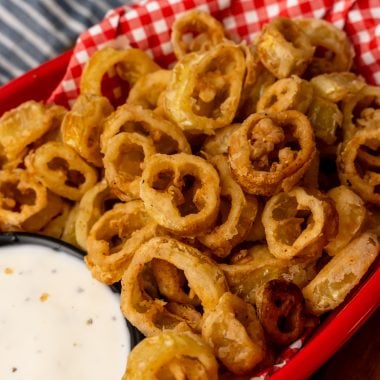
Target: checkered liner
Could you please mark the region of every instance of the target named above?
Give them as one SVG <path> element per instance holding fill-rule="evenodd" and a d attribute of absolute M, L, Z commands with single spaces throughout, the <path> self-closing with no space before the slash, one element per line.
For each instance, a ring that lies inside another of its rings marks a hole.
<path fill-rule="evenodd" d="M 283 16 L 292 18 L 301 17 L 323 18 L 333 23 L 339 28 L 343 28 L 350 38 L 356 51 L 356 64 L 360 71 L 366 78 L 368 82 L 380 85 L 380 5 L 378 0 L 342 0 L 338 1 L 330 0 L 210 0 L 146 0 L 141 2 L 111 10 L 102 22 L 94 26 L 82 34 L 78 39 L 66 73 L 62 81 L 52 94 L 49 101 L 66 106 L 70 106 L 79 94 L 79 82 L 83 67 L 90 55 L 104 45 L 109 44 L 119 47 L 133 46 L 148 52 L 161 65 L 165 67 L 174 62 L 175 58 L 170 41 L 170 30 L 174 19 L 190 9 L 197 8 L 208 12 L 222 22 L 230 37 L 252 40 L 266 22 L 277 16 Z"/>
<path fill-rule="evenodd" d="M 111 10 L 102 22 L 89 29 L 79 37 L 65 75 L 58 87 L 53 92 L 48 101 L 67 106 L 71 105 L 79 94 L 79 81 L 85 63 L 94 52 L 107 44 L 117 47 L 134 46 L 145 51 L 155 59 L 161 66 L 166 67 L 175 61 L 170 39 L 171 26 L 176 17 L 193 8 L 197 8 L 208 12 L 223 23 L 229 36 L 234 39 L 252 40 L 264 25 L 276 16 L 283 16 L 292 18 L 303 17 L 322 18 L 345 30 L 353 43 L 356 53 L 356 66 L 370 83 L 380 85 L 380 5 L 378 0 L 312 0 L 187 0 L 147 0 L 138 3 Z M 283 352 L 276 365 L 258 374 L 254 379 L 266 379 L 277 370 L 285 365 L 296 352 L 302 347 L 305 337 L 295 342 Z"/>

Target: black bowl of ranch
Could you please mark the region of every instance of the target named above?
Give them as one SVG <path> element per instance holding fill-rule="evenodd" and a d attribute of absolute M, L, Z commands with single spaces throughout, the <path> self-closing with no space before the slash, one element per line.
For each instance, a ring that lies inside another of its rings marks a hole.
<path fill-rule="evenodd" d="M 120 301 L 117 287 L 109 287 L 92 278 L 83 261 L 83 252 L 59 240 L 26 233 L 0 233 L 0 379 L 15 380 L 42 380 L 46 379 L 63 380 L 120 380 L 125 370 L 128 354 L 139 339 L 138 332 L 124 318 L 120 310 Z"/>

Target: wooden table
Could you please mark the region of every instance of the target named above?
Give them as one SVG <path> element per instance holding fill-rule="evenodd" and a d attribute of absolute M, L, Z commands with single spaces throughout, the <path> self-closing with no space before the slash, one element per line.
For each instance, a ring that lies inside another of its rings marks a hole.
<path fill-rule="evenodd" d="M 380 307 L 372 316 L 350 340 L 322 367 L 310 378 L 313 380 L 380 380 Z"/>

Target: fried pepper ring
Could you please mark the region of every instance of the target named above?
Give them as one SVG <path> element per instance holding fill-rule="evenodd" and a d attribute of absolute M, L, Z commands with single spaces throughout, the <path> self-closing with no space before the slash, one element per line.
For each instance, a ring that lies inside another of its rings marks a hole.
<path fill-rule="evenodd" d="M 161 117 L 152 111 L 135 105 L 125 104 L 121 106 L 105 120 L 104 126 L 104 130 L 101 136 L 101 144 L 102 152 L 106 153 L 109 139 L 121 132 L 134 132 L 144 136 L 149 136 L 153 142 L 155 148 L 158 153 L 169 154 L 183 152 L 190 153 L 191 149 L 181 129 L 169 121 Z"/>
<path fill-rule="evenodd" d="M 342 147 L 337 159 L 337 163 L 339 175 L 341 182 L 354 190 L 363 200 L 380 205 L 380 196 L 379 192 L 380 180 L 379 168 L 380 164 L 380 160 L 378 154 L 378 149 L 380 146 L 380 129 L 368 127 L 356 132 Z"/>
<path fill-rule="evenodd" d="M 353 48 L 346 34 L 331 23 L 320 19 L 301 19 L 294 21 L 304 32 L 310 40 L 312 46 L 316 48 L 314 55 L 307 70 L 309 75 L 313 76 L 325 73 L 349 71 L 352 65 L 354 54 Z"/>
<path fill-rule="evenodd" d="M 304 330 L 305 325 L 304 304 L 305 304 L 301 290 L 293 283 L 279 279 L 268 281 L 257 293 L 256 300 L 256 305 L 258 317 L 270 341 L 277 345 L 282 346 L 288 345 L 300 337 Z"/>
<path fill-rule="evenodd" d="M 152 379 L 162 380 L 167 379 L 170 375 L 177 379 L 200 380 L 218 380 L 218 365 L 210 347 L 197 335 L 190 332 L 184 332 L 180 333 L 167 330 L 158 335 L 146 338 L 137 345 L 128 356 L 127 368 L 122 380 L 129 380 Z"/>
<path fill-rule="evenodd" d="M 313 87 L 316 94 L 326 99 L 335 103 L 339 102 L 356 93 L 365 87 L 365 83 L 362 78 L 359 77 L 353 73 L 349 72 L 333 72 L 335 73 L 322 74 L 312 78 L 310 81 L 310 83 Z"/>
<path fill-rule="evenodd" d="M 71 200 L 80 200 L 84 193 L 95 185 L 97 181 L 97 173 L 95 169 L 89 165 L 69 146 L 59 142 L 50 141 L 41 146 L 36 150 L 28 155 L 25 161 L 28 171 L 37 176 L 40 181 L 54 193 Z"/>
<path fill-rule="evenodd" d="M 171 81 L 165 93 L 164 102 L 164 108 L 166 115 L 184 130 L 193 133 L 214 134 L 215 130 L 231 124 L 238 108 L 245 70 L 245 65 L 243 52 L 238 46 L 231 43 L 221 43 L 205 53 L 192 53 L 187 55 L 174 66 Z"/>
<path fill-rule="evenodd" d="M 170 81 L 171 75 L 171 71 L 167 70 L 158 70 L 147 74 L 138 79 L 138 80 L 135 84 L 130 91 L 127 99 L 127 103 L 134 105 L 139 105 L 146 109 L 155 110 L 159 105 L 159 99 L 161 95 L 166 89 Z"/>
<path fill-rule="evenodd" d="M 23 103 L 19 106 L 3 114 L 0 119 L 0 150 L 5 157 L 10 161 L 17 159 L 25 150 L 28 145 L 37 140 L 46 133 L 53 127 L 57 118 L 65 112 L 64 107 L 54 106 L 46 106 L 42 103 L 34 101 L 28 101 Z"/>
<path fill-rule="evenodd" d="M 97 220 L 108 210 L 107 203 L 111 203 L 115 202 L 117 198 L 112 194 L 108 185 L 105 179 L 99 182 L 92 188 L 86 192 L 80 200 L 78 213 L 75 224 L 75 228 L 76 240 L 80 247 L 85 251 L 87 250 L 87 238 L 92 227 Z"/>
<path fill-rule="evenodd" d="M 325 248 L 329 255 L 333 256 L 346 246 L 358 233 L 363 226 L 366 216 L 366 209 L 363 200 L 355 193 L 346 186 L 343 185 L 332 189 L 326 194 L 333 199 L 337 211 L 339 216 L 339 228 L 336 236 Z"/>
<path fill-rule="evenodd" d="M 253 114 L 244 121 L 240 128 L 231 135 L 229 142 L 229 162 L 234 176 L 243 189 L 250 194 L 271 195 L 283 189 L 286 191 L 290 189 L 298 182 L 309 166 L 316 152 L 313 130 L 307 118 L 298 111 L 291 110 L 270 114 Z"/>
<path fill-rule="evenodd" d="M 213 261 L 196 249 L 174 239 L 165 237 L 156 237 L 143 244 L 135 253 L 122 279 L 121 306 L 122 311 L 126 318 L 146 336 L 157 335 L 164 329 L 189 330 L 190 327 L 183 318 L 168 311 L 163 300 L 152 298 L 141 287 L 142 283 L 140 278 L 145 265 L 156 259 L 164 260 L 172 264 L 183 272 L 188 282 L 190 289 L 198 296 L 205 311 L 214 309 L 222 295 L 228 290 L 226 280 L 222 272 Z"/>
<path fill-rule="evenodd" d="M 130 48 L 123 50 L 116 50 L 110 47 L 106 47 L 95 52 L 86 64 L 82 73 L 80 83 L 80 90 L 81 94 L 89 94 L 102 96 L 102 90 L 101 86 L 103 77 L 108 71 L 116 65 L 118 74 L 132 86 L 142 76 L 146 74 L 161 69 L 158 65 L 152 61 L 150 57 L 143 51 L 139 49 Z"/>
<path fill-rule="evenodd" d="M 351 290 L 358 284 L 360 280 L 377 257 L 379 250 L 379 245 L 378 238 L 373 233 L 365 232 L 349 243 L 328 262 L 314 278 L 302 291 L 306 301 L 306 305 L 309 311 L 316 315 L 319 315 L 336 308 L 341 303 L 342 303 Z"/>
<path fill-rule="evenodd" d="M 207 13 L 197 10 L 190 10 L 176 19 L 172 26 L 172 31 L 171 40 L 174 52 L 177 58 L 180 59 L 189 53 L 199 51 L 205 51 L 218 44 L 224 40 L 224 29 L 223 25 Z"/>
<path fill-rule="evenodd" d="M 257 52 L 263 65 L 275 76 L 280 79 L 288 77 L 293 74 L 301 76 L 314 55 L 314 49 L 309 38 L 299 26 L 293 20 L 280 17 L 273 20 L 268 24 L 264 26 L 256 41 Z"/>
<path fill-rule="evenodd" d="M 229 370 L 235 374 L 244 374 L 249 372 L 259 364 L 264 359 L 266 352 L 266 345 L 263 331 L 253 306 L 245 302 L 237 296 L 227 292 L 220 299 L 214 310 L 206 312 L 203 319 L 202 332 L 202 336 L 213 349 L 215 354 Z"/>
<path fill-rule="evenodd" d="M 166 261 L 158 259 L 156 259 L 151 262 L 151 266 L 153 274 L 157 283 L 158 288 L 161 294 L 167 299 L 172 302 L 190 305 L 195 305 L 199 304 L 199 299 L 192 294 L 185 292 L 184 287 L 186 283 L 186 279 L 182 271 L 178 269 L 173 265 Z"/>
<path fill-rule="evenodd" d="M 210 157 L 218 155 L 227 155 L 228 153 L 229 139 L 232 133 L 240 127 L 240 124 L 231 124 L 231 125 L 215 130 L 215 135 L 207 137 L 202 146 L 201 151 L 206 157 Z"/>
<path fill-rule="evenodd" d="M 87 241 L 87 254 L 85 261 L 93 276 L 103 283 L 110 284 L 114 283 L 120 280 L 135 252 L 140 246 L 143 243 L 159 233 L 156 223 L 154 223 L 146 212 L 143 204 L 140 200 L 137 200 L 126 203 L 116 204 L 112 209 L 104 213 L 91 228 Z"/>
<path fill-rule="evenodd" d="M 202 244 L 211 249 L 213 254 L 220 257 L 224 257 L 228 255 L 233 247 L 242 241 L 251 227 L 256 216 L 258 204 L 256 197 L 244 194 L 240 186 L 233 179 L 230 171 L 227 159 L 223 155 L 219 155 L 212 158 L 210 161 L 217 169 L 221 180 L 221 204 L 219 212 L 220 220 L 216 225 L 211 232 L 199 236 L 198 239 Z"/>
<path fill-rule="evenodd" d="M 278 112 L 288 110 L 296 110 L 305 113 L 309 107 L 313 94 L 313 88 L 310 83 L 302 79 L 295 75 L 293 75 L 289 78 L 280 79 L 266 89 L 260 98 L 257 104 L 257 112 Z"/>
<path fill-rule="evenodd" d="M 331 145 L 335 143 L 338 135 L 337 130 L 342 126 L 343 120 L 343 115 L 339 108 L 336 104 L 329 100 L 318 96 L 314 96 L 310 105 L 307 115 L 312 126 L 316 137 L 326 144 Z"/>
<path fill-rule="evenodd" d="M 338 228 L 338 216 L 332 201 L 326 196 L 316 190 L 306 189 L 300 187 L 296 187 L 287 193 L 281 193 L 276 195 L 269 199 L 264 208 L 262 219 L 270 252 L 275 256 L 281 259 L 288 259 L 298 256 L 305 256 L 318 257 L 321 253 L 324 246 L 337 234 Z"/>
<path fill-rule="evenodd" d="M 301 258 L 286 260 L 278 259 L 270 253 L 267 244 L 258 244 L 249 249 L 240 251 L 234 254 L 231 258 L 229 264 L 219 264 L 219 267 L 223 270 L 232 293 L 236 294 L 244 300 L 254 305 L 256 302 L 257 293 L 267 282 L 277 279 L 283 279 L 293 282 L 300 287 L 305 286 L 315 275 L 317 271 L 315 265 L 317 259 Z"/>
<path fill-rule="evenodd" d="M 20 229 L 23 223 L 33 216 L 37 214 L 47 206 L 48 194 L 46 187 L 26 171 L 21 169 L 15 169 L 11 171 L 0 171 L 0 230 Z"/>
<path fill-rule="evenodd" d="M 211 227 L 217 217 L 220 199 L 219 177 L 217 172 L 212 165 L 200 157 L 183 153 L 172 155 L 155 154 L 146 160 L 140 187 L 140 194 L 147 211 L 156 222 L 173 233 L 185 236 L 191 236 L 204 231 Z"/>
<path fill-rule="evenodd" d="M 90 163 L 98 167 L 102 167 L 103 165 L 100 149 L 100 137 L 102 130 L 102 125 L 105 118 L 113 112 L 113 108 L 107 98 L 94 95 L 82 94 L 76 100 L 71 110 L 64 117 L 61 128 L 63 142 L 73 148 L 83 158 Z"/>
<path fill-rule="evenodd" d="M 110 187 L 113 193 L 122 200 L 127 201 L 140 198 L 140 186 L 141 176 L 144 165 L 144 161 L 149 157 L 156 153 L 156 151 L 151 138 L 135 133 L 122 132 L 117 134 L 108 140 L 107 148 L 104 157 L 105 176 Z"/>
<path fill-rule="evenodd" d="M 380 88 L 376 86 L 371 86 L 367 85 L 359 91 L 343 101 L 343 125 L 344 139 L 347 140 L 351 138 L 355 133 L 357 131 L 363 128 L 372 126 L 375 122 L 371 121 L 376 114 L 379 119 L 380 117 Z"/>

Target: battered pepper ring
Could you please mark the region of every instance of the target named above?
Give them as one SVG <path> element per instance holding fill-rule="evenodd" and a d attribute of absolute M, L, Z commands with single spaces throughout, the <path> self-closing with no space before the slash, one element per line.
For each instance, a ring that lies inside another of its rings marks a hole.
<path fill-rule="evenodd" d="M 125 104 L 117 108 L 117 110 L 106 119 L 104 123 L 104 129 L 101 138 L 101 144 L 102 152 L 106 154 L 108 146 L 108 141 L 114 136 L 122 132 L 134 132 L 144 136 L 149 136 L 153 142 L 155 148 L 158 153 L 169 154 L 183 152 L 190 153 L 191 149 L 181 129 L 169 121 L 161 117 L 152 111 L 135 105 Z"/>
<path fill-rule="evenodd" d="M 92 227 L 95 223 L 107 210 L 107 202 L 115 202 L 117 198 L 112 194 L 106 181 L 104 179 L 99 182 L 92 188 L 85 193 L 80 201 L 78 213 L 75 223 L 75 228 L 76 240 L 79 246 L 85 251 L 87 250 L 87 238 Z"/>
<path fill-rule="evenodd" d="M 28 171 L 37 176 L 43 184 L 53 192 L 65 198 L 72 200 L 80 200 L 84 193 L 91 188 L 97 183 L 97 173 L 95 169 L 89 165 L 69 146 L 59 142 L 51 141 L 44 144 L 28 155 L 25 161 Z"/>
<path fill-rule="evenodd" d="M 167 70 L 158 70 L 151 73 L 149 73 L 139 78 L 135 84 L 130 91 L 127 99 L 127 103 L 134 105 L 139 105 L 146 109 L 155 110 L 159 105 L 159 101 L 160 97 L 167 87 L 170 81 L 171 75 L 171 71 Z"/>
<path fill-rule="evenodd" d="M 197 10 L 190 10 L 176 20 L 175 21 L 172 26 L 172 31 L 171 40 L 174 52 L 178 60 L 179 59 L 183 58 L 186 54 L 197 51 L 205 51 L 220 43 L 224 40 L 224 26 L 208 13 Z M 193 35 L 191 41 L 186 41 L 189 34 Z"/>
<path fill-rule="evenodd" d="M 258 317 L 266 333 L 271 341 L 277 345 L 284 346 L 293 342 L 301 336 L 304 330 L 305 325 L 304 302 L 303 296 L 301 290 L 295 284 L 283 280 L 278 279 L 267 282 L 258 292 L 256 298 L 256 305 Z"/>
<path fill-rule="evenodd" d="M 217 224 L 211 232 L 199 236 L 198 239 L 202 244 L 211 249 L 213 254 L 220 257 L 224 257 L 228 255 L 233 247 L 244 240 L 245 236 L 250 229 L 256 216 L 258 205 L 256 197 L 244 194 L 240 186 L 232 178 L 227 159 L 223 155 L 219 155 L 212 158 L 210 162 L 214 164 L 219 174 L 221 182 L 221 204 L 219 212 L 221 218 L 221 222 Z"/>
<path fill-rule="evenodd" d="M 116 50 L 110 47 L 106 47 L 95 52 L 85 66 L 80 81 L 80 90 L 81 94 L 90 94 L 102 96 L 102 80 L 105 74 L 116 65 L 116 69 L 121 77 L 128 82 L 132 87 L 140 77 L 146 74 L 161 69 L 143 50 L 131 48 L 123 50 Z"/>
<path fill-rule="evenodd" d="M 193 236 L 210 228 L 216 219 L 218 213 L 220 198 L 219 178 L 218 174 L 212 165 L 200 157 L 183 153 L 172 155 L 156 154 L 147 159 L 143 173 L 140 188 L 140 195 L 145 205 L 147 211 L 156 222 L 173 233 L 185 236 Z"/>
<path fill-rule="evenodd" d="M 245 64 L 244 55 L 240 47 L 231 43 L 222 43 L 203 53 L 192 53 L 187 55 L 174 66 L 171 81 L 165 93 L 164 102 L 164 110 L 167 115 L 171 119 L 184 130 L 194 134 L 202 133 L 212 135 L 215 130 L 231 124 L 238 107 L 245 73 Z"/>
<path fill-rule="evenodd" d="M 316 152 L 313 130 L 306 116 L 297 111 L 285 111 L 271 114 L 254 114 L 245 120 L 239 129 L 232 134 L 229 141 L 229 160 L 232 172 L 237 181 L 247 193 L 269 196 L 282 190 L 288 191 L 298 182 L 309 166 Z"/>
<path fill-rule="evenodd" d="M 22 224 L 45 208 L 48 201 L 48 193 L 46 187 L 30 174 L 26 171 L 21 169 L 15 169 L 11 171 L 0 171 L 0 229 L 4 230 L 21 229 Z"/>
<path fill-rule="evenodd" d="M 302 79 L 295 75 L 293 75 L 289 78 L 280 79 L 266 89 L 260 98 L 257 104 L 257 112 L 278 112 L 288 110 L 296 110 L 305 113 L 309 107 L 313 94 L 313 88 L 310 83 Z"/>
<path fill-rule="evenodd" d="M 122 379 L 123 380 L 158 379 L 156 380 L 165 379 L 170 375 L 177 379 L 202 380 L 218 380 L 218 364 L 209 346 L 197 335 L 190 332 L 178 332 L 167 330 L 158 335 L 146 338 L 137 345 L 129 355 L 126 371 Z"/>
<path fill-rule="evenodd" d="M 202 331 L 202 336 L 205 340 L 213 349 L 215 354 L 230 371 L 236 374 L 244 374 L 248 373 L 260 363 L 264 358 L 266 353 L 266 346 L 264 333 L 253 306 L 245 302 L 237 296 L 227 292 L 222 295 L 214 310 L 206 312 L 203 318 Z"/>
<path fill-rule="evenodd" d="M 94 95 L 82 94 L 76 100 L 72 108 L 65 116 L 62 122 L 61 129 L 63 142 L 72 147 L 83 158 L 90 163 L 98 167 L 102 167 L 103 165 L 100 149 L 100 136 L 102 132 L 102 123 L 107 116 L 113 112 L 113 108 L 107 98 Z"/>
<path fill-rule="evenodd" d="M 143 204 L 140 200 L 137 200 L 126 203 L 116 204 L 112 209 L 103 214 L 91 228 L 87 241 L 87 256 L 85 256 L 85 261 L 93 276 L 103 283 L 110 284 L 114 283 L 120 280 L 135 252 L 144 242 L 159 234 L 157 226 L 150 218 L 146 212 Z"/>
<path fill-rule="evenodd" d="M 110 187 L 116 196 L 125 201 L 129 201 L 140 197 L 140 186 L 141 176 L 144 165 L 144 161 L 157 152 L 150 137 L 146 137 L 137 133 L 122 132 L 117 134 L 108 140 L 106 152 L 103 159 L 105 171 L 105 176 Z"/>
<path fill-rule="evenodd" d="M 262 219 L 269 249 L 272 254 L 278 258 L 283 259 L 290 259 L 296 256 L 318 257 L 322 252 L 322 248 L 337 234 L 338 228 L 338 216 L 332 201 L 326 196 L 316 190 L 306 189 L 300 187 L 296 187 L 287 193 L 281 193 L 276 195 L 269 199 L 264 208 Z M 302 225 L 306 223 L 306 227 Z"/>
<path fill-rule="evenodd" d="M 315 48 L 315 53 L 307 70 L 309 75 L 313 76 L 325 73 L 349 71 L 353 63 L 354 51 L 352 46 L 346 34 L 329 22 L 319 19 L 301 19 L 294 21 L 304 32 L 310 40 L 311 44 Z M 319 50 L 318 48 L 323 48 L 323 56 L 318 56 Z"/>
<path fill-rule="evenodd" d="M 357 193 L 366 201 L 380 205 L 380 195 L 379 191 L 380 183 L 380 174 L 377 172 L 380 165 L 380 160 L 377 151 L 380 145 L 380 130 L 372 127 L 368 127 L 357 131 L 342 147 L 337 157 L 337 162 L 339 177 L 342 183 L 353 189 Z"/>
<path fill-rule="evenodd" d="M 165 306 L 165 302 L 151 297 L 142 289 L 140 277 L 145 265 L 156 259 L 165 260 L 184 272 L 190 288 L 198 296 L 205 312 L 215 308 L 220 298 L 228 289 L 224 274 L 213 261 L 196 249 L 174 239 L 165 237 L 155 237 L 144 244 L 136 251 L 122 279 L 121 306 L 122 311 L 126 318 L 146 336 L 157 335 L 164 329 L 170 328 L 178 331 L 191 329 L 184 319 L 168 311 Z"/>
<path fill-rule="evenodd" d="M 256 41 L 257 52 L 263 65 L 275 76 L 280 79 L 288 77 L 293 74 L 301 76 L 306 69 L 314 54 L 314 49 L 309 38 L 297 24 L 289 19 L 279 17 L 264 26 Z"/>

